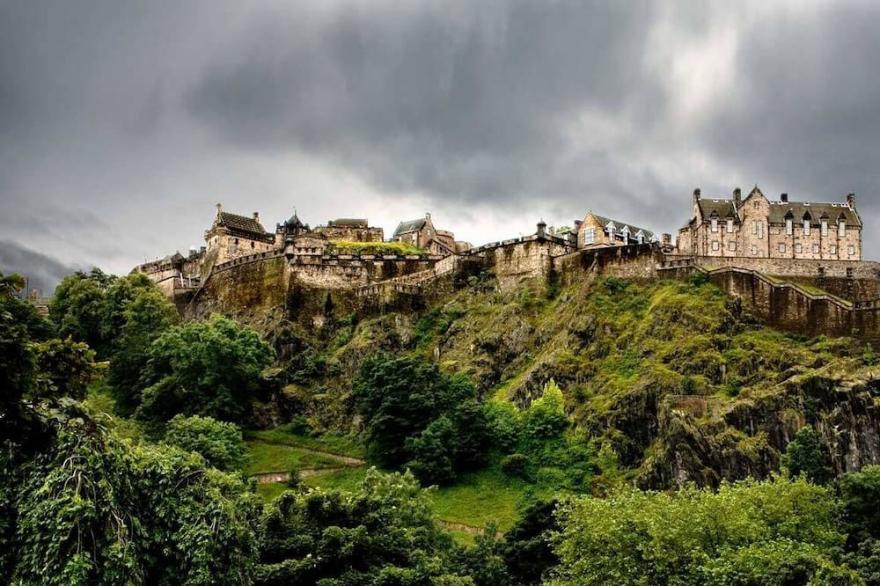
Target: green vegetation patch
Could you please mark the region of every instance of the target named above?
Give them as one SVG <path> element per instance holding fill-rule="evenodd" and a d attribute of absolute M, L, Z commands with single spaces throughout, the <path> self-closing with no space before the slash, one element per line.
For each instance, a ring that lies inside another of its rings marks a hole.
<path fill-rule="evenodd" d="M 427 254 L 426 250 L 406 243 L 398 242 L 361 242 L 353 241 L 335 240 L 330 242 L 328 252 L 332 254 L 383 254 L 414 255 Z"/>

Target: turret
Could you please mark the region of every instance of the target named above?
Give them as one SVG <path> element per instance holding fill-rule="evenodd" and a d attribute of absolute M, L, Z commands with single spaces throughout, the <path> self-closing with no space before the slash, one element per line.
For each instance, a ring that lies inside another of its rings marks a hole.
<path fill-rule="evenodd" d="M 545 223 L 543 219 L 542 219 L 538 222 L 537 227 L 537 236 L 541 238 L 545 237 L 547 224 Z"/>

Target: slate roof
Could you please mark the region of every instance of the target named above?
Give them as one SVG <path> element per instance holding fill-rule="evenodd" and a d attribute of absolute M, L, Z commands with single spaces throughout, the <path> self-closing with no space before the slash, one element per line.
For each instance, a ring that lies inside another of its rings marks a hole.
<path fill-rule="evenodd" d="M 770 201 L 769 223 L 778 224 L 784 224 L 789 211 L 796 222 L 801 222 L 808 212 L 812 222 L 818 224 L 822 216 L 826 217 L 831 224 L 836 224 L 841 217 L 845 220 L 847 227 L 861 227 L 862 223 L 856 211 L 851 208 L 845 203 L 784 202 L 778 201 Z"/>
<path fill-rule="evenodd" d="M 700 199 L 698 203 L 701 213 L 704 218 L 710 218 L 714 212 L 719 219 L 738 219 L 738 214 L 734 204 L 734 200 L 730 199 Z"/>
<path fill-rule="evenodd" d="M 259 239 L 265 239 L 269 236 L 259 221 L 252 217 L 242 216 L 226 212 L 219 212 L 216 222 L 217 226 L 225 227 L 232 231 L 255 237 Z"/>
<path fill-rule="evenodd" d="M 654 232 L 628 223 L 597 215 L 598 214 L 593 214 L 597 221 L 606 227 L 609 223 L 613 222 L 619 231 L 622 231 L 625 226 L 629 228 L 630 235 L 634 238 L 639 231 L 643 233 L 646 241 L 652 240 L 655 236 Z"/>
<path fill-rule="evenodd" d="M 298 217 L 295 211 L 294 214 L 285 222 L 285 226 L 292 227 L 303 227 L 304 225 Z"/>
<path fill-rule="evenodd" d="M 425 226 L 426 222 L 426 218 L 420 218 L 420 219 L 402 222 L 400 222 L 396 229 L 394 233 L 395 238 L 402 234 L 415 231 L 419 231 Z"/>

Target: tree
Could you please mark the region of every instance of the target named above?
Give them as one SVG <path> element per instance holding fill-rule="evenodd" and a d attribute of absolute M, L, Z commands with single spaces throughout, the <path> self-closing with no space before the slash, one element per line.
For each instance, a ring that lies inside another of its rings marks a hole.
<path fill-rule="evenodd" d="M 113 345 L 113 352 L 109 370 L 109 384 L 113 391 L 119 413 L 126 416 L 131 415 L 141 402 L 140 380 L 149 359 L 149 351 L 152 343 L 165 331 L 178 321 L 177 311 L 173 304 L 159 291 L 154 287 L 139 287 L 126 306 L 119 319 L 121 323 L 119 334 Z"/>
<path fill-rule="evenodd" d="M 263 518 L 260 557 L 255 583 L 259 585 L 316 584 L 331 586 L 354 584 L 393 584 L 410 585 L 455 583 L 465 585 L 450 571 L 447 556 L 453 545 L 449 536 L 436 526 L 427 497 L 411 474 L 384 474 L 371 470 L 361 485 L 351 493 L 336 491 L 286 491 L 266 508 Z"/>
<path fill-rule="evenodd" d="M 389 468 L 411 467 L 423 482 L 449 483 L 460 471 L 482 464 L 490 442 L 489 424 L 483 408 L 476 400 L 476 388 L 464 377 L 445 375 L 435 366 L 412 356 L 396 357 L 380 354 L 365 361 L 354 387 L 354 397 L 365 420 L 368 453 L 373 460 Z"/>
<path fill-rule="evenodd" d="M 169 423 L 164 436 L 164 443 L 192 452 L 200 454 L 210 466 L 223 470 L 229 471 L 239 469 L 243 462 L 245 453 L 244 444 L 241 431 L 236 425 L 215 420 L 209 417 L 176 415 Z"/>
<path fill-rule="evenodd" d="M 788 469 L 789 473 L 796 476 L 802 474 L 815 483 L 824 484 L 830 481 L 833 477 L 833 472 L 827 452 L 822 444 L 819 436 L 811 427 L 807 426 L 800 429 L 796 434 L 794 438 L 788 445 L 782 459 L 783 466 Z"/>
<path fill-rule="evenodd" d="M 205 467 L 202 458 L 174 448 L 139 444 L 134 446 L 115 437 L 76 404 L 70 402 L 52 422 L 57 439 L 41 457 L 18 468 L 22 480 L 17 489 L 17 537 L 11 557 L 15 560 L 12 583 L 69 584 L 186 584 L 247 583 L 256 557 L 256 499 L 241 479 Z"/>
<path fill-rule="evenodd" d="M 81 400 L 85 397 L 87 387 L 92 378 L 94 366 L 94 353 L 85 343 L 75 342 L 69 338 L 65 340 L 55 338 L 34 345 L 36 356 L 38 373 L 33 391 L 30 395 L 31 400 L 47 400 L 54 402 L 63 397 Z"/>
<path fill-rule="evenodd" d="M 880 509 L 877 504 L 880 500 L 880 466 L 873 465 L 864 467 L 861 471 L 847 474 L 839 479 L 839 489 L 845 518 L 851 534 L 860 541 L 869 538 L 880 539 Z"/>
<path fill-rule="evenodd" d="M 269 365 L 273 357 L 272 349 L 262 341 L 256 332 L 222 316 L 214 316 L 206 321 L 192 322 L 170 328 L 159 336 L 149 348 L 147 366 L 141 378 L 142 402 L 136 412 L 136 417 L 151 423 L 164 423 L 177 414 L 209 416 L 219 420 L 238 422 L 243 421 L 250 411 L 250 404 L 259 388 L 262 370 Z"/>
<path fill-rule="evenodd" d="M 644 492 L 624 487 L 603 499 L 588 497 L 574 498 L 561 507 L 559 518 L 562 530 L 555 544 L 560 560 L 554 585 L 631 584 L 793 584 L 815 583 L 858 584 L 858 577 L 854 573 L 836 563 L 836 556 L 846 537 L 840 530 L 839 508 L 832 492 L 801 478 L 790 480 L 780 476 L 761 482 L 751 480 L 733 484 L 723 483 L 717 492 L 689 487 L 674 493 Z"/>
<path fill-rule="evenodd" d="M 549 571 L 559 563 L 559 559 L 552 547 L 552 536 L 561 530 L 554 513 L 559 505 L 558 501 L 551 500 L 534 503 L 526 509 L 512 529 L 506 534 L 502 548 L 504 560 L 510 575 L 516 583 L 524 586 L 540 584 Z"/>
<path fill-rule="evenodd" d="M 93 269 L 90 273 L 78 272 L 63 279 L 56 289 L 49 306 L 50 319 L 55 324 L 56 332 L 60 338 L 70 337 L 76 341 L 84 342 L 97 351 L 103 357 L 106 350 L 106 337 L 104 324 L 105 306 L 104 302 L 106 288 L 115 277 L 107 275 L 98 269 Z"/>

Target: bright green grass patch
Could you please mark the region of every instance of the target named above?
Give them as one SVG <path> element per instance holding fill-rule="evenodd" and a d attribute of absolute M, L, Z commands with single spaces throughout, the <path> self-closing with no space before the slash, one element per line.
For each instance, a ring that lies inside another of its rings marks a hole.
<path fill-rule="evenodd" d="M 464 474 L 455 485 L 432 490 L 429 495 L 436 516 L 445 521 L 459 523 L 481 528 L 493 521 L 502 532 L 510 529 L 518 519 L 520 507 L 536 497 L 536 487 L 521 480 L 509 478 L 495 468 Z"/>
<path fill-rule="evenodd" d="M 338 254 L 394 254 L 405 255 L 426 254 L 425 250 L 406 243 L 398 242 L 368 242 L 346 241 L 340 240 L 330 242 L 330 252 Z"/>
<path fill-rule="evenodd" d="M 257 441 L 248 441 L 247 459 L 244 470 L 246 475 L 252 475 L 260 473 L 286 471 L 307 468 L 322 468 L 335 467 L 339 465 L 336 460 L 291 446 L 280 444 Z"/>
<path fill-rule="evenodd" d="M 264 502 L 269 503 L 282 494 L 289 487 L 284 483 L 267 483 L 265 484 L 257 484 L 256 489 L 258 494 Z"/>
<path fill-rule="evenodd" d="M 352 467 L 324 474 L 320 474 L 303 479 L 303 483 L 308 486 L 316 488 L 333 489 L 338 489 L 346 491 L 355 491 L 367 475 L 368 467 Z"/>
<path fill-rule="evenodd" d="M 312 436 L 294 433 L 285 426 L 280 426 L 271 430 L 249 431 L 245 434 L 248 439 L 257 440 L 267 443 L 273 443 L 358 458 L 363 458 L 365 454 L 364 446 L 350 436 L 329 433 L 318 436 Z"/>

